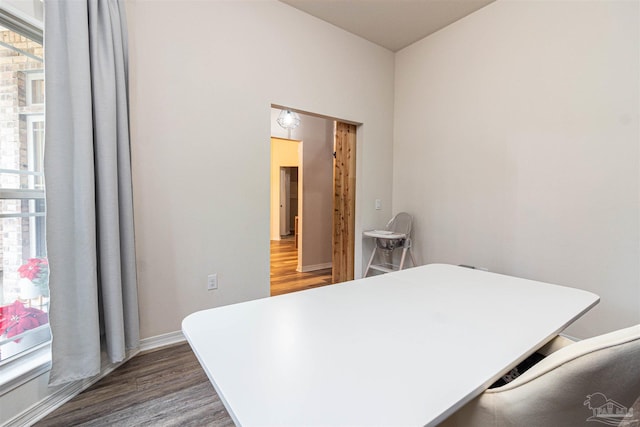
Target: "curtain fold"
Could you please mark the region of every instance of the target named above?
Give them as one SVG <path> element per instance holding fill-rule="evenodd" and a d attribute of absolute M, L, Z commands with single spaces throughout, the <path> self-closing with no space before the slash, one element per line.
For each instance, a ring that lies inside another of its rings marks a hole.
<path fill-rule="evenodd" d="M 46 185 L 47 217 L 47 251 L 50 267 L 50 324 L 52 332 L 52 366 L 49 384 L 55 385 L 96 375 L 100 372 L 102 351 L 112 363 L 125 360 L 128 350 L 139 347 L 139 332 L 129 136 L 127 38 L 123 2 L 116 0 L 45 0 L 46 145 L 44 162 Z"/>

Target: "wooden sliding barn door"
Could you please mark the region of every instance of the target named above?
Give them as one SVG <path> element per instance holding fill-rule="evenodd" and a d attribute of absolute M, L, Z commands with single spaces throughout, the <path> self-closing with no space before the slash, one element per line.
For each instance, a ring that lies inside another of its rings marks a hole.
<path fill-rule="evenodd" d="M 355 232 L 355 205 L 356 129 L 355 125 L 340 122 L 336 122 L 334 173 L 333 222 L 332 263 L 333 271 L 332 276 L 333 284 L 354 279 L 354 254 Z"/>

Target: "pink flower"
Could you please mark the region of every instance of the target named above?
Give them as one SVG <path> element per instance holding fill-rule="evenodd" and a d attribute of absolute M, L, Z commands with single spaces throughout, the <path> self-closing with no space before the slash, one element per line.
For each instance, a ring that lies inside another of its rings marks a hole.
<path fill-rule="evenodd" d="M 40 266 L 41 260 L 37 258 L 31 258 L 24 264 L 18 268 L 18 272 L 21 278 L 26 278 L 30 280 L 34 280 L 38 276 L 40 272 Z"/>
<path fill-rule="evenodd" d="M 24 332 L 37 327 L 48 322 L 48 316 L 46 312 L 32 307 L 26 307 L 19 301 L 15 301 L 14 303 L 7 306 L 0 307 L 0 335 L 6 333 L 7 339 Z"/>
<path fill-rule="evenodd" d="M 17 270 L 21 278 L 26 278 L 39 285 L 47 286 L 48 268 L 48 262 L 47 258 L 32 258 L 28 259 L 26 263 L 21 266 Z"/>

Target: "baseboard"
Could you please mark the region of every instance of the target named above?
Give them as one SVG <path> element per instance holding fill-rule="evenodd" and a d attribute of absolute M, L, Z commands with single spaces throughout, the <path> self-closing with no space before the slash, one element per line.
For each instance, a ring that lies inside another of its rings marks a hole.
<path fill-rule="evenodd" d="M 325 269 L 332 268 L 332 263 L 330 262 L 328 263 L 319 264 L 313 265 L 301 266 L 300 270 L 298 271 L 303 272 L 308 272 L 320 270 Z"/>
<path fill-rule="evenodd" d="M 174 332 L 168 333 L 148 338 L 142 339 L 140 342 L 140 351 L 148 351 L 157 349 L 163 347 L 183 342 L 186 340 L 182 332 L 180 331 L 176 331 Z"/>
<path fill-rule="evenodd" d="M 96 379 L 78 381 L 64 385 L 30 408 L 7 422 L 4 426 L 11 427 L 30 426 L 41 420 L 56 409 L 76 396 L 112 371 L 113 369 L 101 374 Z"/>
<path fill-rule="evenodd" d="M 110 373 L 139 352 L 152 350 L 186 341 L 181 331 L 174 332 L 160 335 L 141 340 L 139 349 L 129 353 L 123 362 L 106 364 L 101 370 L 101 373 L 94 377 L 66 384 L 58 388 L 46 397 L 15 417 L 3 424 L 2 427 L 20 427 L 34 424 L 79 394 Z M 39 377 L 32 380 L 43 380 Z M 48 372 L 43 374 L 48 376 Z"/>
<path fill-rule="evenodd" d="M 138 349 L 127 352 L 127 356 L 123 362 L 103 364 L 100 373 L 93 377 L 82 380 L 76 381 L 60 386 L 47 396 L 3 425 L 3 427 L 16 427 L 32 425 L 39 421 L 58 408 L 106 376 L 122 364 L 138 353 Z M 42 376 L 35 378 L 34 381 L 46 379 L 45 383 L 48 382 L 48 372 L 45 372 Z M 43 376 L 47 378 L 40 378 Z"/>

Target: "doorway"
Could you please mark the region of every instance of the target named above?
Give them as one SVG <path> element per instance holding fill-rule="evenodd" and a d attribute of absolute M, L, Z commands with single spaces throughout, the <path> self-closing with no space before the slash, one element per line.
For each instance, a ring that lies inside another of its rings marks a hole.
<path fill-rule="evenodd" d="M 289 291 L 300 290 L 353 279 L 355 218 L 355 125 L 347 125 L 330 118 L 299 113 L 300 123 L 298 128 L 285 130 L 277 126 L 276 119 L 282 110 L 272 108 L 272 171 L 271 294 L 275 295 Z M 293 165 L 279 165 L 277 171 L 273 171 L 274 139 L 280 143 L 297 144 L 299 163 L 296 167 L 298 176 L 295 182 L 296 170 Z M 297 216 L 291 207 L 296 204 L 291 196 L 292 189 L 298 186 Z M 273 191 L 278 192 L 278 198 L 274 200 Z M 277 211 L 273 209 L 273 202 L 277 202 Z M 274 224 L 278 229 L 277 233 L 273 232 Z"/>
<path fill-rule="evenodd" d="M 298 199 L 298 166 L 290 166 L 280 167 L 280 190 L 279 194 L 280 208 L 279 214 L 280 216 L 280 233 L 281 239 L 289 237 L 297 237 L 295 232 L 297 231 L 296 223 L 298 222 L 298 212 L 299 208 Z M 296 239 L 296 248 L 298 247 Z"/>

